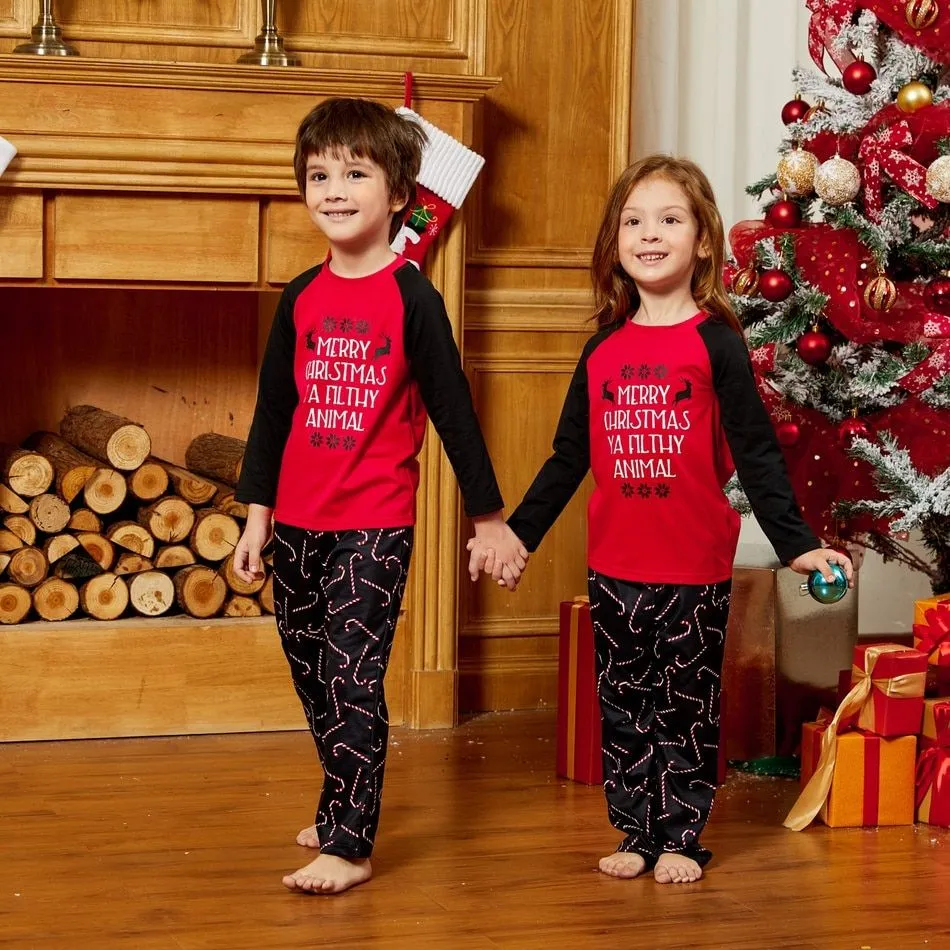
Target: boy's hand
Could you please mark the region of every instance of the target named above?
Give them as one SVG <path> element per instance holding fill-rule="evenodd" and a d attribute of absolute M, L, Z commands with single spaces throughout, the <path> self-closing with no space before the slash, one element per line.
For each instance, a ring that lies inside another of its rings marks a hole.
<path fill-rule="evenodd" d="M 264 568 L 260 553 L 270 539 L 272 531 L 272 515 L 273 509 L 253 503 L 249 505 L 248 516 L 244 531 L 235 549 L 233 564 L 235 574 L 244 581 L 250 583 L 264 577 Z"/>
<path fill-rule="evenodd" d="M 802 554 L 789 563 L 789 567 L 794 571 L 801 574 L 807 575 L 819 569 L 826 581 L 831 582 L 835 579 L 829 565 L 838 564 L 843 568 L 849 583 L 849 588 L 854 586 L 852 561 L 844 554 L 831 548 L 820 548 Z"/>
<path fill-rule="evenodd" d="M 469 565 L 470 578 L 475 582 L 482 571 L 491 574 L 498 584 L 511 590 L 515 589 L 528 560 L 528 552 L 520 540 L 503 520 L 500 511 L 490 515 L 474 518 L 475 536 L 468 542 L 467 548 L 471 553 Z"/>

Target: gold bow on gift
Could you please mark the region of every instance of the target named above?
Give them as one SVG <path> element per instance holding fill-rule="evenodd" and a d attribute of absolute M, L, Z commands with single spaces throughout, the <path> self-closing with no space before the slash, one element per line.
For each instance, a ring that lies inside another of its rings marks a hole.
<path fill-rule="evenodd" d="M 842 721 L 858 714 L 858 726 L 864 729 L 873 725 L 872 691 L 875 687 L 882 690 L 887 696 L 909 698 L 923 695 L 926 673 L 915 673 L 875 679 L 872 674 L 879 657 L 886 653 L 903 651 L 908 648 L 894 644 L 884 644 L 870 647 L 864 652 L 864 669 L 857 666 L 852 667 L 852 676 L 856 682 L 840 704 L 822 736 L 820 757 L 816 769 L 783 823 L 786 828 L 799 831 L 807 827 L 820 811 L 830 793 L 836 760 L 838 730 Z"/>

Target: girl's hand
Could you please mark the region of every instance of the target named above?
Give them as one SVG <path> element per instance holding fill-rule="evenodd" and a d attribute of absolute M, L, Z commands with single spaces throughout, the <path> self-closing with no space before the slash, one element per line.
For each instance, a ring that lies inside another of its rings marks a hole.
<path fill-rule="evenodd" d="M 272 517 L 273 509 L 252 503 L 249 508 L 245 529 L 235 549 L 233 564 L 235 574 L 244 581 L 250 583 L 264 577 L 264 568 L 260 553 L 270 539 L 272 531 Z"/>
<path fill-rule="evenodd" d="M 788 565 L 793 571 L 805 575 L 811 574 L 814 570 L 819 570 L 827 582 L 834 582 L 834 576 L 829 566 L 831 564 L 838 564 L 843 568 L 849 583 L 849 587 L 854 587 L 852 562 L 844 553 L 828 548 L 820 548 L 805 553 L 792 560 Z"/>

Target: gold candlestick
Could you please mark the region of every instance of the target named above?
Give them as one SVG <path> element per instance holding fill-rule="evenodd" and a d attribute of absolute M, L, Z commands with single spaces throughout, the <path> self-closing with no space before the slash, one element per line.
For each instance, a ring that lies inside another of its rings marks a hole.
<path fill-rule="evenodd" d="M 264 66 L 292 66 L 301 64 L 300 58 L 284 49 L 283 40 L 276 28 L 275 17 L 276 0 L 262 0 L 262 29 L 260 34 L 256 39 L 254 50 L 240 56 L 237 62 L 241 64 L 250 64 Z"/>
<path fill-rule="evenodd" d="M 77 50 L 63 41 L 61 30 L 55 21 L 52 9 L 52 0 L 41 0 L 39 18 L 31 31 L 31 42 L 21 44 L 14 48 L 14 53 L 35 55 L 54 56 L 71 56 L 78 55 Z"/>

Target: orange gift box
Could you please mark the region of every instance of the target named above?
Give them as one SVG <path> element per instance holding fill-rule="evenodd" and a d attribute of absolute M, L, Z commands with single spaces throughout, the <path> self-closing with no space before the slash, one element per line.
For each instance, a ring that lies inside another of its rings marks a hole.
<path fill-rule="evenodd" d="M 928 655 L 930 665 L 938 668 L 937 673 L 938 686 L 941 690 L 950 689 L 950 630 L 950 593 L 935 597 L 916 601 L 913 631 L 915 648 Z"/>
<path fill-rule="evenodd" d="M 950 828 L 950 700 L 938 700 L 926 701 L 921 742 L 921 751 L 917 761 L 916 782 L 917 821 Z"/>
<path fill-rule="evenodd" d="M 920 730 L 923 711 L 923 700 L 928 662 L 926 654 L 917 650 L 887 644 L 855 646 L 851 680 L 852 687 L 856 688 L 865 679 L 870 679 L 870 690 L 861 703 L 856 722 L 858 728 L 883 737 L 917 734 Z"/>
<path fill-rule="evenodd" d="M 593 632 L 587 598 L 579 597 L 560 604 L 556 775 L 591 785 L 602 783 L 601 720 L 597 691 Z"/>
<path fill-rule="evenodd" d="M 912 824 L 914 820 L 914 781 L 916 736 L 903 736 L 887 739 L 859 731 L 852 731 L 834 736 L 835 753 L 830 790 L 818 813 L 823 822 L 831 827 L 878 826 Z M 830 722 L 803 724 L 801 782 L 806 789 L 818 769 L 822 750 L 822 739 Z"/>

